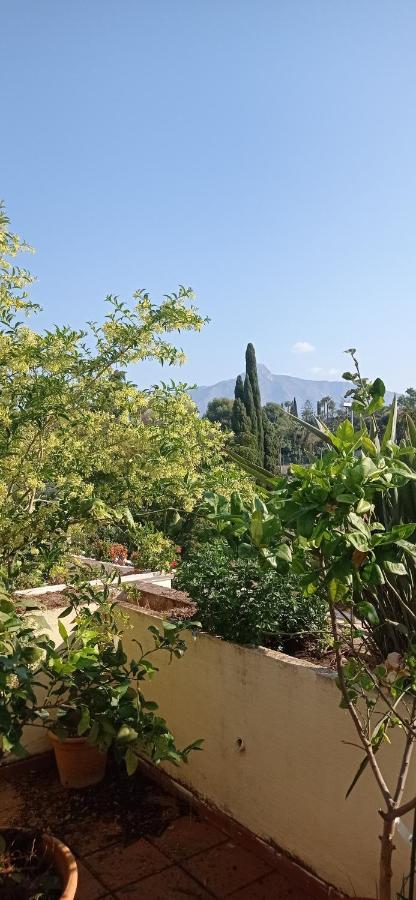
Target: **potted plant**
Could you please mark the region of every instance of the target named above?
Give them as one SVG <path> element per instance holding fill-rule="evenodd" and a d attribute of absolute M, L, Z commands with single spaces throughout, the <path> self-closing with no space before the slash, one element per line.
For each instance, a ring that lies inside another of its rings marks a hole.
<path fill-rule="evenodd" d="M 380 379 L 372 383 L 361 378 L 357 364 L 355 373 L 347 373 L 346 378 L 354 384 L 352 407 L 360 423 L 357 431 L 348 419 L 341 423 L 334 434 L 323 423 L 305 425 L 328 444 L 328 452 L 311 466 L 292 465 L 289 478 L 273 477 L 268 472 L 240 461 L 262 486 L 261 493 L 250 505 L 234 494 L 230 502 L 219 496 L 208 496 L 206 508 L 210 522 L 229 541 L 237 555 L 259 558 L 264 565 L 299 574 L 310 601 L 325 589 L 336 658 L 337 674 L 342 706 L 348 710 L 365 756 L 348 792 L 353 788 L 366 766 L 372 771 L 385 806 L 380 811 L 382 826 L 380 837 L 379 900 L 391 900 L 394 835 L 398 819 L 416 807 L 416 796 L 403 800 L 416 734 L 416 658 L 414 652 L 416 640 L 416 511 L 413 522 L 409 513 L 415 509 L 413 495 L 416 473 L 413 469 L 416 443 L 410 422 L 408 440 L 400 446 L 394 443 L 397 408 L 394 402 L 381 437 L 375 414 L 384 407 L 384 386 Z M 394 786 L 388 786 L 379 762 L 378 751 L 393 729 L 400 729 L 405 737 Z M 413 896 L 413 873 L 409 882 L 409 899 Z"/>
<path fill-rule="evenodd" d="M 11 753 L 21 758 L 26 754 L 21 740 L 24 726 L 36 722 L 36 674 L 42 661 L 52 648 L 50 640 L 35 628 L 28 617 L 18 612 L 14 603 L 6 594 L 0 594 L 0 751 L 2 758 Z M 47 900 L 74 900 L 77 886 L 77 868 L 75 860 L 69 849 L 52 835 L 27 831 L 23 829 L 11 829 L 8 824 L 0 820 L 0 896 L 6 900 L 18 900 L 23 896 L 41 896 Z"/>
<path fill-rule="evenodd" d="M 59 617 L 59 630 L 62 641 L 61 646 L 48 649 L 41 669 L 47 680 L 47 688 L 41 704 L 36 707 L 37 720 L 49 731 L 62 785 L 79 788 L 98 782 L 104 776 L 107 753 L 110 747 L 118 760 L 124 761 L 129 775 L 135 771 L 143 753 L 156 763 L 167 760 L 177 765 L 185 761 L 192 750 L 201 747 L 199 740 L 181 750 L 177 748 L 166 722 L 157 712 L 157 704 L 145 698 L 142 691 L 142 683 L 157 671 L 152 659 L 155 653 L 166 652 L 172 657 L 181 657 L 187 646 L 181 634 L 182 623 L 163 622 L 161 629 L 150 626 L 153 645 L 147 652 L 139 644 L 136 658 L 128 660 L 124 650 L 121 635 L 127 621 L 119 606 L 111 601 L 111 579 L 104 582 L 100 593 L 85 584 L 69 590 L 69 604 Z M 72 615 L 71 627 L 67 630 L 63 620 Z"/>
<path fill-rule="evenodd" d="M 76 894 L 78 878 L 76 861 L 68 847 L 51 835 L 37 832 L 22 828 L 0 828 L 0 894 L 3 900 L 73 900 Z"/>

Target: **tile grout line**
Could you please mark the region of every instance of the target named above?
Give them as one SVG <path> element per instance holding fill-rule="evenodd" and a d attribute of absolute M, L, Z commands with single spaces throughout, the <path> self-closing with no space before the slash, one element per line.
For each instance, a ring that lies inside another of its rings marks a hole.
<path fill-rule="evenodd" d="M 252 880 L 249 881 L 241 885 L 234 891 L 230 894 L 228 893 L 220 897 L 212 892 L 202 880 L 193 872 L 188 872 L 180 863 L 179 865 L 182 871 L 196 881 L 209 893 L 217 900 L 226 900 L 229 896 L 230 898 L 238 892 L 260 881 L 264 878 L 272 874 L 278 869 L 270 868 L 270 872 L 266 872 Z M 201 856 L 203 855 L 204 851 L 202 851 Z M 187 860 L 183 860 L 185 863 Z"/>
<path fill-rule="evenodd" d="M 224 838 L 206 848 L 197 850 L 193 852 L 187 856 L 182 858 L 178 860 L 173 860 L 177 865 L 181 866 L 183 862 L 193 858 L 199 854 L 205 853 L 211 850 L 219 847 L 224 844 L 229 842 L 230 838 L 225 835 L 224 834 Z M 152 845 L 159 849 L 158 845 L 153 843 L 153 842 L 150 838 L 146 838 Z M 167 856 L 170 856 L 166 850 L 160 851 Z"/>
<path fill-rule="evenodd" d="M 120 891 L 135 885 L 135 884 L 139 884 L 149 878 L 167 871 L 172 868 L 174 868 L 174 863 L 173 865 L 169 860 L 169 864 L 155 872 L 149 873 L 146 875 L 135 879 L 112 888 L 106 888 L 107 893 L 97 900 L 102 900 L 107 897 L 109 890 L 110 892 L 110 896 L 114 895 L 115 897 L 116 892 Z M 94 871 L 90 873 L 94 875 Z"/>
<path fill-rule="evenodd" d="M 81 862 L 85 867 L 87 871 L 103 888 L 107 893 L 103 893 L 97 900 L 102 900 L 107 897 L 109 889 L 105 886 L 99 875 L 90 868 L 86 862 L 85 858 L 75 856 L 77 862 Z"/>

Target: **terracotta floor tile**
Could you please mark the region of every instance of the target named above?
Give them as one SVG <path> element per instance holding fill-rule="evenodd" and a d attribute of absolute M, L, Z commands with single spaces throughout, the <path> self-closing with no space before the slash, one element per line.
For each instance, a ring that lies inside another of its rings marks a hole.
<path fill-rule="evenodd" d="M 69 826 L 65 833 L 65 841 L 73 852 L 82 858 L 88 854 L 115 844 L 119 841 L 122 833 L 120 824 L 114 820 L 95 820 L 91 821 L 87 819 L 77 825 L 77 827 Z"/>
<path fill-rule="evenodd" d="M 148 838 L 160 850 L 175 861 L 180 861 L 228 840 L 228 836 L 205 821 L 188 816 L 184 816 L 167 827 L 161 836 Z"/>
<path fill-rule="evenodd" d="M 223 898 L 240 888 L 252 882 L 271 871 L 271 867 L 241 846 L 228 841 L 224 844 L 198 854 L 182 863 L 184 868 L 218 898 Z"/>
<path fill-rule="evenodd" d="M 289 883 L 284 876 L 277 872 L 273 872 L 259 880 L 244 887 L 231 894 L 230 900 L 311 900 L 308 896 Z"/>
<path fill-rule="evenodd" d="M 78 872 L 78 886 L 76 896 L 76 900 L 97 900 L 107 894 L 108 889 L 101 884 L 89 871 L 83 863 L 79 860 L 77 860 Z"/>
<path fill-rule="evenodd" d="M 155 847 L 143 838 L 142 838 L 127 846 L 118 845 L 99 851 L 88 856 L 86 861 L 89 868 L 96 873 L 100 880 L 109 890 L 113 891 L 124 886 L 158 872 L 170 865 L 171 861 Z"/>
<path fill-rule="evenodd" d="M 191 900 L 195 898 L 199 900 L 211 900 L 212 896 L 197 882 L 176 865 L 159 873 L 118 891 L 116 895 L 117 900 Z"/>

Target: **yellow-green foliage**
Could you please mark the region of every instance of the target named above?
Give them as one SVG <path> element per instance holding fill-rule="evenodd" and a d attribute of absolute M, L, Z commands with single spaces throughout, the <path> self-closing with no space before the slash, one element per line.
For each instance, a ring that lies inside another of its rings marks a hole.
<path fill-rule="evenodd" d="M 55 326 L 40 333 L 19 322 L 23 314 L 36 310 L 25 294 L 33 276 L 15 265 L 14 256 L 27 247 L 8 231 L 8 220 L 0 208 L 0 567 L 2 576 L 11 582 L 34 547 L 51 563 L 50 543 L 66 545 L 68 526 L 83 521 L 91 531 L 95 523 L 116 521 L 131 524 L 131 513 L 138 519 L 144 510 L 191 511 L 205 490 L 215 488 L 227 496 L 245 477 L 223 459 L 224 440 L 219 429 L 199 417 L 183 386 L 163 386 L 144 393 L 126 379 L 124 371 L 128 365 L 148 358 L 169 364 L 183 362 L 183 352 L 167 340 L 165 336 L 183 330 L 200 330 L 204 322 L 193 304 L 193 291 L 183 287 L 156 306 L 145 291 L 137 291 L 130 306 L 113 297 L 107 297 L 107 312 L 103 325 L 91 324 L 83 330 Z"/>

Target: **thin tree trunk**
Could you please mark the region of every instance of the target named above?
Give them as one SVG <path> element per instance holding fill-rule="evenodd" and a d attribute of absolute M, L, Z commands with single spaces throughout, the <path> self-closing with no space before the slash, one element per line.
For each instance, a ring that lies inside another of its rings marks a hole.
<path fill-rule="evenodd" d="M 379 874 L 379 900 L 392 900 L 392 855 L 395 848 L 393 842 L 395 827 L 395 820 L 390 818 L 384 819 L 383 831 L 381 837 L 380 869 Z"/>

